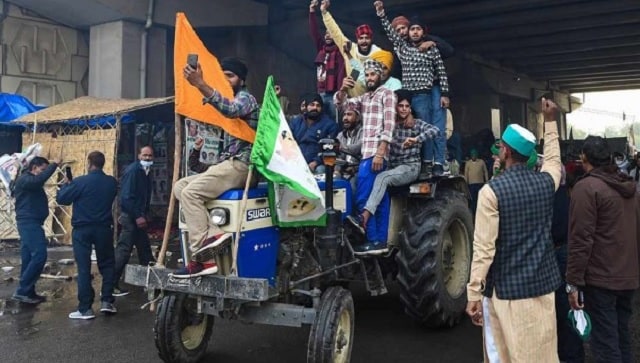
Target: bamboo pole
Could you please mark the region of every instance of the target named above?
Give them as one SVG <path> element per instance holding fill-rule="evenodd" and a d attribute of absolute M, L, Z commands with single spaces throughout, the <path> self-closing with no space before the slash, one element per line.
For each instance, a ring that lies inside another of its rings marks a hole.
<path fill-rule="evenodd" d="M 253 175 L 253 164 L 250 164 L 242 199 L 241 206 L 238 215 L 238 226 L 236 232 L 235 238 L 233 240 L 232 257 L 232 261 L 231 276 L 238 276 L 237 265 L 237 257 L 239 246 L 241 234 L 241 230 L 245 217 L 246 210 L 248 198 L 248 192 L 251 182 Z"/>
<path fill-rule="evenodd" d="M 175 133 L 174 152 L 173 171 L 171 192 L 163 237 L 162 246 L 157 261 L 157 265 L 164 268 L 164 262 L 169 240 L 172 222 L 176 201 L 174 193 L 174 187 L 180 176 L 180 166 L 182 163 L 182 117 L 176 112 L 174 122 Z"/>

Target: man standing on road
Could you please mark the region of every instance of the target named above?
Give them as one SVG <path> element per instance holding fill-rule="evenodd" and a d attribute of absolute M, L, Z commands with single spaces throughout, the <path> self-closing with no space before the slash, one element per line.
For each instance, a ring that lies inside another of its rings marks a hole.
<path fill-rule="evenodd" d="M 488 180 L 488 170 L 484 161 L 478 159 L 478 153 L 476 149 L 472 149 L 470 152 L 471 159 L 465 162 L 464 175 L 465 179 L 468 184 L 471 197 L 471 209 L 474 217 L 477 209 L 478 195 L 480 189 Z"/>
<path fill-rule="evenodd" d="M 572 310 L 584 309 L 590 316 L 592 326 L 590 344 L 596 362 L 619 363 L 635 362 L 628 325 L 632 314 L 632 304 L 634 292 L 639 286 L 638 243 L 638 198 L 634 179 L 620 172 L 612 159 L 611 151 L 606 140 L 600 137 L 588 136 L 581 150 L 581 160 L 586 174 L 577 182 L 572 191 L 570 206 L 567 270 L 566 276 L 568 297 Z M 583 291 L 584 303 L 578 301 L 578 291 Z"/>
<path fill-rule="evenodd" d="M 43 269 L 47 259 L 47 240 L 42 226 L 49 215 L 48 198 L 44 189 L 45 183 L 55 172 L 60 162 L 56 160 L 50 164 L 47 159 L 40 157 L 34 157 L 29 163 L 26 171 L 16 180 L 14 194 L 16 199 L 15 204 L 16 221 L 21 243 L 21 271 L 19 287 L 13 295 L 13 299 L 26 304 L 38 304 L 46 300 L 45 296 L 38 295 L 35 290 L 35 285 Z"/>
<path fill-rule="evenodd" d="M 78 271 L 78 276 L 77 280 L 79 305 L 77 311 L 70 313 L 68 318 L 86 320 L 95 318 L 92 308 L 95 293 L 91 283 L 91 250 L 95 248 L 98 268 L 102 276 L 101 303 L 100 313 L 113 314 L 117 312 L 115 307 L 113 294 L 115 261 L 113 242 L 113 220 L 112 211 L 113 203 L 117 194 L 117 182 L 114 177 L 106 175 L 103 171 L 105 160 L 104 154 L 98 151 L 93 151 L 88 156 L 88 174 L 67 182 L 60 190 L 57 196 L 57 202 L 61 205 L 73 205 L 72 225 L 73 229 L 72 239 L 74 255 Z"/>
<path fill-rule="evenodd" d="M 503 134 L 499 152 L 500 159 L 506 166 L 500 177 L 490 180 L 479 192 L 475 226 L 472 267 L 467 292 L 468 302 L 466 311 L 475 325 L 484 326 L 485 351 L 490 361 L 513 362 L 558 362 L 554 292 L 561 282 L 551 236 L 552 214 L 555 192 L 559 185 L 561 177 L 561 164 L 556 119 L 558 108 L 552 101 L 542 99 L 542 110 L 545 122 L 544 144 L 545 162 L 540 173 L 527 168 L 526 163 L 535 148 L 536 138 L 531 132 L 518 125 L 510 124 Z"/>
<path fill-rule="evenodd" d="M 353 87 L 355 82 L 350 76 L 344 79 L 342 88 L 335 96 L 336 106 L 341 110 L 346 110 L 347 105 L 352 104 L 354 108 L 360 112 L 363 124 L 362 157 L 357 174 L 356 202 L 358 213 L 362 213 L 372 190 L 376 176 L 386 168 L 386 161 L 389 155 L 389 145 L 392 141 L 396 115 L 396 108 L 397 98 L 393 91 L 381 86 L 382 63 L 372 60 L 366 60 L 364 66 L 367 89 L 367 93 L 358 97 L 346 99 L 347 90 Z M 388 210 L 378 212 L 364 225 L 360 219 L 357 224 L 366 230 L 367 243 L 353 247 L 359 253 L 382 253 L 387 251 L 387 236 L 378 231 L 377 226 L 382 225 L 382 221 L 389 218 Z"/>
<path fill-rule="evenodd" d="M 153 164 L 154 151 L 151 146 L 144 146 L 140 150 L 137 161 L 131 164 L 125 169 L 121 181 L 121 190 L 120 199 L 121 213 L 119 219 L 122 228 L 115 252 L 115 271 L 113 296 L 124 296 L 128 294 L 128 290 L 119 287 L 119 281 L 130 258 L 134 246 L 136 247 L 139 263 L 145 267 L 154 261 L 147 232 L 149 211 L 152 188 L 150 169 Z"/>

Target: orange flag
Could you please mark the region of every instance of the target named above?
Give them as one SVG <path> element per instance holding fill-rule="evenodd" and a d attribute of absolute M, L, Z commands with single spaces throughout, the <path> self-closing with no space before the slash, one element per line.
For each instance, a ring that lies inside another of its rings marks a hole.
<path fill-rule="evenodd" d="M 220 127 L 233 136 L 252 143 L 255 137 L 255 131 L 245 122 L 239 119 L 231 119 L 224 116 L 210 104 L 202 105 L 202 95 L 198 89 L 190 85 L 183 75 L 183 69 L 186 64 L 188 54 L 198 54 L 198 61 L 202 69 L 205 82 L 210 86 L 221 93 L 226 99 L 233 99 L 234 95 L 232 88 L 226 78 L 216 57 L 210 53 L 199 38 L 183 13 L 177 13 L 176 20 L 174 55 L 175 103 L 175 112 L 195 120 Z"/>

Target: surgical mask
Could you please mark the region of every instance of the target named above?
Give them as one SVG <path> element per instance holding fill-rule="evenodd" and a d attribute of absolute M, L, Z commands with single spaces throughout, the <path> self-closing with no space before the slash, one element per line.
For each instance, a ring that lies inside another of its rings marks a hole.
<path fill-rule="evenodd" d="M 153 161 L 140 160 L 140 163 L 143 168 L 148 168 L 152 166 L 153 165 Z"/>

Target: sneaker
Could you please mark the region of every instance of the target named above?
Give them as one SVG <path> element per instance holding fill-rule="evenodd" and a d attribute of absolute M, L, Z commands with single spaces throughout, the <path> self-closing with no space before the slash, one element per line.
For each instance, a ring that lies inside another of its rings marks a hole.
<path fill-rule="evenodd" d="M 218 268 L 215 262 L 211 261 L 204 263 L 197 262 L 192 260 L 188 265 L 169 275 L 175 278 L 188 278 L 200 276 L 209 275 L 217 273 Z"/>
<path fill-rule="evenodd" d="M 390 250 L 388 250 L 386 242 L 371 242 L 360 245 L 354 246 L 354 255 L 377 255 L 386 253 Z"/>
<path fill-rule="evenodd" d="M 23 295 L 16 294 L 14 293 L 12 297 L 12 299 L 17 301 L 21 303 L 32 305 L 36 305 L 42 302 L 40 299 Z"/>
<path fill-rule="evenodd" d="M 44 302 L 48 299 L 47 298 L 46 296 L 40 295 L 36 293 L 35 293 L 31 296 L 30 297 L 32 298 L 41 301 L 39 302 Z"/>
<path fill-rule="evenodd" d="M 432 174 L 433 164 L 432 162 L 423 162 L 421 165 L 421 169 L 419 175 L 419 179 L 426 179 L 430 178 Z"/>
<path fill-rule="evenodd" d="M 113 303 L 102 301 L 101 304 L 100 312 L 109 315 L 117 313 L 117 310 Z"/>
<path fill-rule="evenodd" d="M 120 288 L 121 287 L 115 287 L 113 290 L 112 296 L 117 297 L 122 297 L 128 295 L 130 292 L 128 290 Z"/>
<path fill-rule="evenodd" d="M 362 222 L 362 218 L 360 215 L 356 216 L 350 215 L 346 217 L 347 219 L 361 234 L 366 235 L 366 231 Z"/>
<path fill-rule="evenodd" d="M 71 319 L 87 320 L 94 319 L 95 315 L 92 309 L 89 309 L 84 312 L 76 311 L 69 314 L 68 317 Z"/>
<path fill-rule="evenodd" d="M 439 177 L 444 175 L 444 169 L 442 164 L 437 163 L 435 164 L 434 165 L 432 171 L 434 176 Z"/>
<path fill-rule="evenodd" d="M 201 247 L 196 251 L 194 252 L 193 257 L 200 262 L 203 262 L 212 259 L 217 251 L 231 242 L 232 233 L 225 233 L 210 237 L 204 240 Z M 209 257 L 204 257 L 205 254 Z"/>

